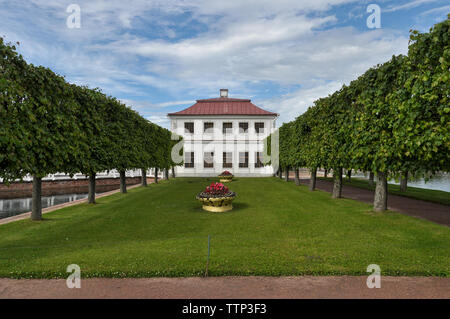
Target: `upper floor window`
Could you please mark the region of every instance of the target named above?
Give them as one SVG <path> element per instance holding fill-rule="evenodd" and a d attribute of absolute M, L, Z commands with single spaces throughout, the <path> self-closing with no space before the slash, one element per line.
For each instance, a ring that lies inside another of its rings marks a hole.
<path fill-rule="evenodd" d="M 192 122 L 185 122 L 184 125 L 185 129 L 185 133 L 193 134 L 194 132 L 194 123 Z"/>
<path fill-rule="evenodd" d="M 204 133 L 213 133 L 214 123 L 212 122 L 205 122 L 204 125 Z"/>
<path fill-rule="evenodd" d="M 248 168 L 249 159 L 248 152 L 239 152 L 239 167 L 242 168 Z"/>
<path fill-rule="evenodd" d="M 248 122 L 242 122 L 240 123 L 239 124 L 239 133 L 248 133 Z"/>
<path fill-rule="evenodd" d="M 257 134 L 264 134 L 264 122 L 256 122 L 255 125 L 255 130 Z"/>
<path fill-rule="evenodd" d="M 224 122 L 223 125 L 223 134 L 232 134 L 233 132 L 233 123 L 231 122 Z"/>
<path fill-rule="evenodd" d="M 193 168 L 194 166 L 194 152 L 185 152 L 185 168 Z"/>

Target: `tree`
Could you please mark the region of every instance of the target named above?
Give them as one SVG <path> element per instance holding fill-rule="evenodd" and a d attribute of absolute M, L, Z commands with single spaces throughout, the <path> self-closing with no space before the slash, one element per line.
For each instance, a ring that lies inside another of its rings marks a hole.
<path fill-rule="evenodd" d="M 397 143 L 396 147 L 404 163 L 401 169 L 402 175 L 406 175 L 407 171 L 416 176 L 421 175 L 427 178 L 429 173 L 433 174 L 439 171 L 450 171 L 450 110 L 449 103 L 450 81 L 450 14 L 446 20 L 433 26 L 428 33 L 411 32 L 408 54 L 403 70 L 402 86 L 389 96 L 389 101 L 397 110 L 397 119 L 394 129 Z"/>
<path fill-rule="evenodd" d="M 376 186 L 374 200 L 374 211 L 383 211 L 387 209 L 387 182 L 389 173 L 402 171 L 405 164 L 396 146 L 398 143 L 394 129 L 398 116 L 398 110 L 389 102 L 389 95 L 402 87 L 401 83 L 403 67 L 405 60 L 404 56 L 393 57 L 390 61 L 369 70 L 350 85 L 358 92 L 355 107 L 355 117 L 351 136 L 353 160 L 354 167 L 366 171 L 376 172 Z"/>
<path fill-rule="evenodd" d="M 110 146 L 105 124 L 106 113 L 107 97 L 97 89 L 91 89 L 81 86 L 72 85 L 71 86 L 76 100 L 80 106 L 77 116 L 78 123 L 84 133 L 83 136 L 85 143 L 88 147 L 81 158 L 80 171 L 87 176 L 89 176 L 89 184 L 88 203 L 95 204 L 96 180 L 96 173 L 100 171 L 110 170 L 114 168 L 109 160 L 107 151 Z"/>
<path fill-rule="evenodd" d="M 42 215 L 41 206 L 41 181 L 44 176 L 58 172 L 65 172 L 69 174 L 73 174 L 79 171 L 82 157 L 88 146 L 84 143 L 83 134 L 76 115 L 79 110 L 79 106 L 74 99 L 72 90 L 62 77 L 57 75 L 47 68 L 28 65 L 27 74 L 22 83 L 28 95 L 30 108 L 28 113 L 29 119 L 25 125 L 25 130 L 31 135 L 31 146 L 27 155 L 28 167 L 23 173 L 33 175 L 33 194 L 31 219 L 40 220 Z"/>

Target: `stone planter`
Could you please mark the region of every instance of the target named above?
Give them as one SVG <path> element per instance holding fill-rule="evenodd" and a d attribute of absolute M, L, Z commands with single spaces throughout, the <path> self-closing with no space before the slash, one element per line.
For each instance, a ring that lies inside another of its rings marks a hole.
<path fill-rule="evenodd" d="M 233 175 L 220 175 L 218 176 L 221 183 L 224 183 L 231 182 L 233 178 Z"/>
<path fill-rule="evenodd" d="M 233 192 L 232 195 L 228 196 L 218 197 L 209 197 L 209 198 L 197 196 L 196 198 L 201 202 L 202 202 L 203 206 L 202 205 L 203 210 L 211 212 L 225 212 L 229 211 L 233 209 L 232 202 L 236 196 Z"/>

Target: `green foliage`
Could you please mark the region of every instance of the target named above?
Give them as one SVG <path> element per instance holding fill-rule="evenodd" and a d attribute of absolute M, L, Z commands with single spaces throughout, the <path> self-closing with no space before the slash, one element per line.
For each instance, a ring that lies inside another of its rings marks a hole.
<path fill-rule="evenodd" d="M 391 96 L 391 103 L 398 111 L 398 121 L 395 128 L 398 141 L 404 141 L 397 145 L 400 155 L 416 167 L 426 171 L 449 171 L 450 167 L 450 107 L 449 103 L 450 81 L 450 14 L 447 20 L 437 24 L 427 33 L 412 32 L 410 39 L 411 43 L 408 52 L 408 60 L 405 67 L 408 76 L 405 81 L 405 88 L 397 92 Z"/>
<path fill-rule="evenodd" d="M 450 171 L 450 108 L 449 104 L 450 62 L 450 19 L 434 26 L 429 33 L 412 32 L 408 56 L 393 56 L 391 60 L 368 70 L 360 77 L 329 96 L 315 101 L 313 107 L 290 123 L 285 123 L 280 129 L 280 160 L 283 166 L 297 167 L 301 165 L 311 168 L 319 167 L 330 168 L 350 168 L 376 172 L 383 172 L 397 176 L 402 172 L 407 171 L 416 175 L 439 171 Z"/>
<path fill-rule="evenodd" d="M 22 57 L 18 55 L 14 46 L 7 44 L 0 38 L 0 175 L 6 183 L 29 174 L 40 177 L 53 173 L 60 172 L 71 174 L 82 172 L 89 175 L 95 172 L 114 169 L 123 170 L 138 168 L 158 167 L 167 168 L 172 165 L 170 149 L 174 144 L 169 131 L 151 123 L 116 99 L 105 95 L 97 89 L 91 89 L 67 83 L 63 77 L 57 75 L 47 68 L 27 64 Z"/>

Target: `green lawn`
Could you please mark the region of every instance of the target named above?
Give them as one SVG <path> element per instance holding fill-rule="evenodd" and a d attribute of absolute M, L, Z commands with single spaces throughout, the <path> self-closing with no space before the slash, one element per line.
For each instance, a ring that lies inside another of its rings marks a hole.
<path fill-rule="evenodd" d="M 196 178 L 179 178 L 162 184 L 132 189 L 125 195 L 119 193 L 99 199 L 96 205 L 81 204 L 46 214 L 43 222 L 20 221 L 0 226 L 0 277 L 23 277 L 32 278 L 67 277 L 66 268 L 69 264 L 79 264 L 83 277 L 199 276 L 204 274 L 207 252 L 207 237 L 211 234 L 211 257 L 209 275 L 366 275 L 367 266 L 374 263 L 381 266 L 382 275 L 418 275 L 449 276 L 450 254 L 450 228 L 392 212 L 372 213 L 370 205 L 347 199 L 332 200 L 329 193 L 319 191 L 311 192 L 304 186 L 299 186 L 274 178 L 240 178 L 228 185 L 238 194 L 234 203 L 235 209 L 228 213 L 210 213 L 202 211 L 194 196 L 212 180 Z"/>
<path fill-rule="evenodd" d="M 388 193 L 411 198 L 442 204 L 446 205 L 450 205 L 450 193 L 444 191 L 427 189 L 412 187 L 408 186 L 406 192 L 400 192 L 400 185 L 388 184 Z M 350 182 L 345 177 L 343 180 L 344 185 L 348 185 L 371 190 L 375 190 L 375 186 L 370 186 L 367 180 L 362 179 L 358 178 L 352 178 Z M 332 181 L 332 178 L 326 178 L 327 181 Z"/>

